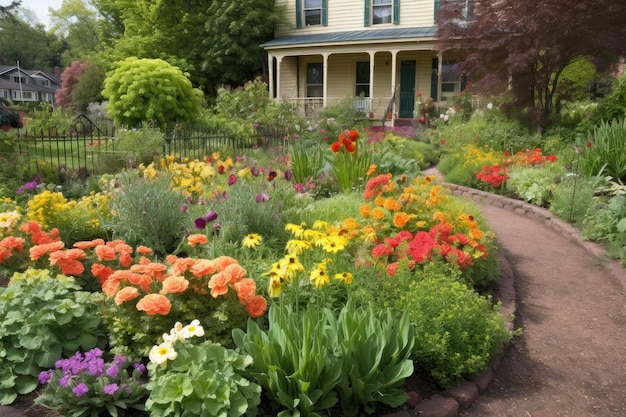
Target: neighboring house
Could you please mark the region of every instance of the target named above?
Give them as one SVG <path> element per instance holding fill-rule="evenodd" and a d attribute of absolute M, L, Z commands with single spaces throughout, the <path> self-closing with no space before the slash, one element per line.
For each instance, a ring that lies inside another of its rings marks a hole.
<path fill-rule="evenodd" d="M 297 109 L 308 115 L 314 114 L 318 109 L 351 97 L 355 106 L 374 119 L 383 119 L 389 111 L 396 118 L 413 118 L 417 100 L 425 101 L 428 96 L 440 103 L 451 99 L 464 89 L 465 79 L 455 71 L 458 57 L 439 52 L 436 46 L 436 30 L 435 17 L 439 7 L 439 0 L 275 0 L 276 7 L 286 10 L 286 21 L 281 24 L 275 34 L 275 39 L 261 45 L 268 53 L 270 95 L 278 100 L 289 102 Z M 464 15 L 468 21 L 473 17 L 474 0 L 464 0 Z"/>
<path fill-rule="evenodd" d="M 0 97 L 12 101 L 13 103 L 24 102 L 46 102 L 54 105 L 54 92 L 61 87 L 61 78 L 57 75 L 51 74 L 38 70 L 30 70 L 14 66 L 0 65 Z"/>

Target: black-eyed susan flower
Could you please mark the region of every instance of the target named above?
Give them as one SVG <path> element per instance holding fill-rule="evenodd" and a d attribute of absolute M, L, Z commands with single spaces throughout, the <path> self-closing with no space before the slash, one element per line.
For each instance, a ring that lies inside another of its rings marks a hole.
<path fill-rule="evenodd" d="M 262 238 L 259 234 L 253 233 L 249 234 L 243 239 L 242 244 L 245 247 L 253 249 L 261 245 Z"/>
<path fill-rule="evenodd" d="M 318 263 L 316 268 L 311 271 L 310 275 L 310 279 L 313 285 L 317 288 L 321 288 L 326 285 L 330 283 L 330 280 L 328 275 L 325 261 Z"/>
<path fill-rule="evenodd" d="M 351 284 L 353 280 L 353 275 L 349 272 L 341 272 L 343 273 L 338 273 L 334 275 L 335 280 L 339 280 L 344 282 L 346 284 Z"/>

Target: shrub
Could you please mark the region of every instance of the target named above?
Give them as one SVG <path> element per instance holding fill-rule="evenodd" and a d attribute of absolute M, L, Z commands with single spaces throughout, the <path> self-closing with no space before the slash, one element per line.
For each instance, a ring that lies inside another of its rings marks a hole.
<path fill-rule="evenodd" d="M 39 385 L 38 377 L 39 372 L 54 366 L 55 362 L 65 356 L 70 356 L 80 348 L 87 351 L 95 346 L 103 347 L 105 339 L 100 317 L 98 315 L 98 305 L 102 300 L 102 295 L 81 291 L 74 279 L 63 275 L 52 277 L 47 270 L 28 269 L 25 273 L 15 273 L 6 288 L 0 288 L 0 314 L 3 318 L 0 325 L 0 405 L 11 404 L 18 395 L 30 393 Z"/>
<path fill-rule="evenodd" d="M 582 222 L 586 214 L 594 203 L 594 197 L 595 187 L 598 182 L 594 179 L 589 179 L 579 175 L 572 173 L 562 177 L 559 182 L 553 186 L 552 194 L 553 196 L 550 206 L 550 211 L 554 213 L 562 219 L 579 224 Z"/>
<path fill-rule="evenodd" d="M 561 169 L 558 165 L 553 164 L 549 164 L 542 167 L 533 167 L 523 166 L 511 167 L 508 171 L 508 178 L 506 182 L 506 189 L 513 192 L 522 199 L 537 206 L 548 206 L 552 200 L 552 194 L 556 186 L 556 181 L 559 176 Z"/>
<path fill-rule="evenodd" d="M 622 266 L 626 268 L 626 195 L 616 195 L 609 198 L 608 201 L 601 200 L 597 200 L 588 211 L 582 223 L 582 234 L 585 239 L 596 240 L 608 243 L 608 253 L 612 256 L 622 259 Z"/>
<path fill-rule="evenodd" d="M 131 127 L 137 127 L 143 122 L 154 122 L 157 127 L 164 131 L 172 130 L 176 123 L 191 121 L 199 113 L 203 100 L 201 91 L 193 88 L 188 78 L 177 68 L 160 59 L 140 59 L 131 57 L 117 64 L 116 68 L 107 74 L 104 85 L 103 96 L 108 99 L 107 112 L 109 116 L 122 126 Z"/>
<path fill-rule="evenodd" d="M 112 148 L 114 152 L 118 153 L 123 163 L 122 167 L 135 167 L 141 164 L 147 164 L 151 163 L 160 157 L 163 152 L 164 134 L 157 129 L 152 127 L 148 123 L 143 123 L 142 128 L 134 130 L 117 129 Z"/>
<path fill-rule="evenodd" d="M 399 295 L 395 301 L 395 310 L 400 311 L 408 311 L 412 322 L 416 327 L 416 342 L 413 351 L 413 358 L 417 364 L 428 372 L 442 387 L 450 387 L 458 383 L 465 376 L 485 369 L 491 358 L 511 336 L 506 329 L 504 317 L 498 313 L 499 304 L 492 305 L 490 298 L 481 296 L 463 284 L 450 277 L 425 275 L 423 279 L 411 282 L 405 294 Z"/>

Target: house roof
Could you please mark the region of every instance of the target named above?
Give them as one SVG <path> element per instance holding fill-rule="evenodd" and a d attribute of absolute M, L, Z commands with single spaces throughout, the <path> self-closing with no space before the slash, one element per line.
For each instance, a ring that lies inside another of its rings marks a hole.
<path fill-rule="evenodd" d="M 418 38 L 433 38 L 436 34 L 437 28 L 434 26 L 430 27 L 400 28 L 387 28 L 383 29 L 322 33 L 282 36 L 259 45 L 266 49 L 281 48 L 285 47 L 315 44 L 315 45 L 335 43 L 359 43 L 386 40 L 398 40 Z"/>

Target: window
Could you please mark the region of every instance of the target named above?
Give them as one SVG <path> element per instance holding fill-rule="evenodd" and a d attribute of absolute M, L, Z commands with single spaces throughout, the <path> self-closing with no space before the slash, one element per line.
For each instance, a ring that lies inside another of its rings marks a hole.
<path fill-rule="evenodd" d="M 308 63 L 307 66 L 307 97 L 323 97 L 323 63 Z"/>
<path fill-rule="evenodd" d="M 459 74 L 458 67 L 458 63 L 455 61 L 443 61 L 442 64 L 441 83 L 442 99 L 445 100 L 450 99 L 465 89 L 466 79 L 465 74 Z"/>
<path fill-rule="evenodd" d="M 310 26 L 327 26 L 327 4 L 328 0 L 296 0 L 296 27 L 299 28 Z"/>
<path fill-rule="evenodd" d="M 356 82 L 355 95 L 359 98 L 362 94 L 364 97 L 370 97 L 370 62 L 356 62 Z"/>
<path fill-rule="evenodd" d="M 17 83 L 20 83 L 24 84 L 26 83 L 26 79 L 25 77 L 13 76 L 13 81 Z"/>
<path fill-rule="evenodd" d="M 399 24 L 399 14 L 400 0 L 364 0 L 364 26 L 384 24 Z"/>
<path fill-rule="evenodd" d="M 304 22 L 305 26 L 317 25 L 321 25 L 321 0 L 304 0 Z"/>
<path fill-rule="evenodd" d="M 388 24 L 392 23 L 392 19 L 393 9 L 392 0 L 373 0 L 372 11 L 372 25 L 381 24 Z"/>
<path fill-rule="evenodd" d="M 475 18 L 474 12 L 475 2 L 474 0 L 466 0 L 464 1 L 463 16 L 466 21 L 473 21 Z"/>

